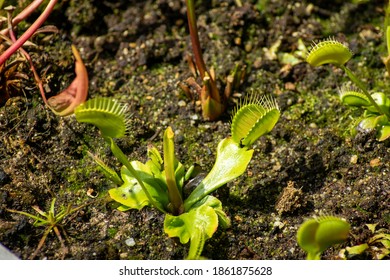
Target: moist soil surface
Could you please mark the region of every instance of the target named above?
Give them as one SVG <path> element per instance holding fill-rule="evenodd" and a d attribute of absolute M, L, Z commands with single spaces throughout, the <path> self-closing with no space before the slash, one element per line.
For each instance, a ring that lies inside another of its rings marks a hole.
<path fill-rule="evenodd" d="M 343 243 L 332 247 L 322 254 L 322 259 L 340 259 L 342 249 L 368 242 L 373 234 L 366 224 L 376 224 L 378 232 L 390 233 L 390 166 L 389 140 L 377 142 L 374 131 L 354 130 L 361 111 L 341 105 L 337 89 L 348 80 L 342 71 L 330 65 L 314 68 L 305 62 L 301 49 L 302 43 L 308 47 L 312 42 L 331 37 L 346 43 L 355 53 L 348 65 L 366 83 L 370 91 L 389 92 L 389 81 L 382 59 L 387 53 L 383 32 L 385 1 L 373 0 L 355 4 L 350 1 L 293 1 L 287 0 L 195 1 L 199 33 L 206 66 L 215 70 L 220 89 L 224 88 L 227 76 L 236 64 L 246 65 L 246 74 L 243 84 L 232 94 L 225 113 L 216 121 L 204 121 L 199 103 L 186 96 L 178 84 L 192 76 L 186 57 L 192 54 L 184 1 L 170 0 L 123 1 L 67 0 L 59 3 L 44 25 L 54 25 L 58 31 L 39 34 L 26 47 L 43 82 L 48 98 L 67 87 L 74 77 L 74 61 L 71 50 L 71 43 L 78 48 L 89 73 L 89 98 L 101 96 L 114 98 L 128 105 L 131 122 L 128 135 L 116 142 L 130 159 L 146 162 L 147 145 L 153 143 L 161 152 L 163 131 L 170 125 L 175 133 L 175 146 L 177 157 L 187 168 L 196 163 L 207 173 L 213 165 L 218 142 L 230 134 L 231 115 L 238 101 L 256 91 L 275 96 L 282 114 L 274 129 L 254 144 L 254 155 L 245 173 L 237 179 L 218 189 L 214 194 L 222 202 L 224 210 L 231 219 L 231 227 L 225 230 L 220 228 L 205 244 L 202 256 L 209 259 L 306 259 L 306 254 L 298 245 L 296 239 L 297 228 L 309 217 L 333 214 L 351 223 L 350 237 Z M 184 259 L 189 246 L 169 237 L 163 231 L 164 216 L 155 209 L 146 207 L 141 210 L 118 211 L 108 195 L 108 189 L 115 187 L 103 174 L 89 154 L 93 153 L 118 172 L 121 167 L 94 126 L 78 123 L 74 116 L 58 117 L 45 107 L 27 64 L 23 62 L 16 71 L 23 74 L 8 92 L 9 98 L 2 92 L 0 115 L 0 242 L 22 259 L 30 259 L 44 234 L 46 227 L 35 227 L 31 218 L 7 211 L 11 209 L 38 215 L 32 207 L 48 211 L 54 197 L 56 212 L 69 205 L 83 208 L 65 217 L 58 229 L 65 243 L 62 247 L 54 231 L 50 232 L 34 259 Z M 364 253 L 347 258 L 376 259 L 383 245 L 375 243 Z M 20 35 L 39 15 L 38 11 L 17 27 L 16 34 Z M 16 13 L 27 5 L 26 1 L 15 1 Z M 2 73 L 1 84 L 6 82 Z"/>

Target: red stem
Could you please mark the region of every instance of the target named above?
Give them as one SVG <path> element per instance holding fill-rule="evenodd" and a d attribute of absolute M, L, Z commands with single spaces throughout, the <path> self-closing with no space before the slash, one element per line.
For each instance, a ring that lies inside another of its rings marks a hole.
<path fill-rule="evenodd" d="M 4 64 L 6 60 L 20 48 L 36 31 L 46 20 L 54 8 L 58 0 L 50 0 L 50 1 L 47 6 L 43 12 L 38 18 L 19 38 L 16 42 L 9 47 L 6 51 L 1 54 L 0 59 L 0 65 Z"/>
<path fill-rule="evenodd" d="M 188 0 L 186 1 L 187 7 L 187 15 L 190 34 L 192 45 L 193 50 L 197 67 L 200 73 L 201 78 L 203 79 L 207 70 L 205 63 L 203 59 L 202 53 L 199 40 L 195 14 L 194 4 L 193 0 Z"/>
<path fill-rule="evenodd" d="M 25 9 L 12 19 L 12 26 L 15 26 L 20 22 L 28 17 L 31 13 L 35 11 L 36 9 L 44 0 L 34 0 L 33 2 L 28 5 Z M 2 35 L 6 35 L 9 33 L 9 29 L 8 28 L 1 30 L 1 32 L 0 32 Z"/>
<path fill-rule="evenodd" d="M 192 45 L 193 51 L 195 58 L 195 62 L 200 74 L 201 78 L 204 83 L 206 75 L 208 79 L 207 86 L 208 90 L 204 97 L 207 98 L 209 96 L 218 103 L 223 103 L 213 76 L 211 76 L 205 65 L 200 45 L 196 20 L 194 2 L 193 0 L 186 0 L 187 10 L 187 15 L 190 34 Z"/>
<path fill-rule="evenodd" d="M 45 94 L 45 92 L 43 86 L 42 81 L 39 76 L 32 62 L 30 55 L 21 47 L 20 50 L 23 54 L 30 65 L 30 68 L 34 75 L 34 78 L 37 84 L 45 104 L 47 105 L 47 100 Z M 16 38 L 13 32 L 11 21 L 10 20 L 9 25 L 10 25 L 9 32 L 10 37 L 13 42 L 17 41 L 16 40 Z"/>

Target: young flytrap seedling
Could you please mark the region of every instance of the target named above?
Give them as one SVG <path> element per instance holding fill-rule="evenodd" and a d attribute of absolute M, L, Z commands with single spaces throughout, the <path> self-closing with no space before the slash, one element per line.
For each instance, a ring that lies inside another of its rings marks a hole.
<path fill-rule="evenodd" d="M 350 247 L 345 247 L 347 248 L 341 250 L 339 255 L 343 259 L 350 259 L 356 256 L 361 255 L 364 253 L 368 253 L 373 255 L 375 259 L 382 259 L 390 255 L 390 235 L 388 229 L 381 228 L 376 230 L 377 224 L 365 224 L 370 230 L 373 235 L 369 239 L 367 243 L 364 243 Z"/>
<path fill-rule="evenodd" d="M 121 204 L 118 209 L 124 211 L 131 209 L 141 209 L 146 206 L 154 207 L 165 215 L 164 230 L 170 237 L 178 237 L 181 243 L 185 244 L 191 241 L 187 259 L 199 259 L 206 240 L 212 237 L 220 224 L 224 229 L 230 225 L 230 220 L 223 210 L 221 201 L 210 194 L 215 190 L 243 174 L 251 160 L 254 150 L 249 148 L 259 137 L 271 131 L 281 115 L 274 98 L 254 95 L 241 103 L 237 109 L 232 119 L 231 136 L 224 139 L 218 144 L 215 163 L 208 175 L 187 195 L 185 190 L 187 181 L 191 178 L 193 166 L 186 171 L 184 167 L 176 157 L 174 149 L 174 133 L 171 127 L 166 128 L 163 138 L 163 157 L 153 145 L 148 146 L 148 160 L 145 164 L 139 161 L 130 161 L 116 144 L 113 138 L 120 138 L 125 136 L 130 119 L 126 107 L 114 100 L 107 98 L 96 98 L 88 101 L 76 108 L 75 113 L 76 119 L 80 122 L 90 123 L 98 127 L 103 137 L 110 147 L 113 154 L 123 165 L 120 176 L 113 170 L 101 161 L 97 161 L 109 179 L 121 186 L 109 190 L 110 197 Z"/>
<path fill-rule="evenodd" d="M 74 110 L 74 108 L 86 100 L 88 91 L 88 76 L 87 71 L 83 63 L 80 55 L 76 48 L 72 45 L 72 51 L 75 57 L 75 67 L 76 77 L 68 88 L 67 88 L 59 94 L 48 99 L 46 97 L 42 82 L 34 66 L 30 56 L 22 47 L 38 30 L 46 20 L 53 10 L 58 0 L 50 0 L 45 9 L 32 25 L 17 39 L 14 30 L 15 26 L 34 12 L 45 0 L 35 0 L 16 16 L 13 19 L 11 15 L 13 7 L 6 8 L 8 16 L 8 27 L 0 31 L 0 42 L 3 41 L 10 46 L 1 53 L 0 54 L 0 70 L 9 68 L 8 66 L 4 66 L 9 58 L 18 51 L 20 51 L 28 62 L 44 102 L 54 113 L 60 116 L 66 116 L 72 114 Z M 9 81 L 3 79 L 0 83 L 7 85 Z M 7 88 L 7 86 L 0 86 L 1 87 Z"/>
<path fill-rule="evenodd" d="M 365 85 L 346 65 L 353 55 L 352 51 L 344 44 L 333 39 L 328 39 L 313 45 L 305 60 L 311 65 L 315 67 L 327 64 L 332 64 L 343 70 L 354 84 L 354 87 L 342 86 L 340 92 L 340 99 L 343 104 L 350 106 L 362 108 L 364 112 L 358 125 L 358 129 L 365 131 L 377 130 L 377 138 L 379 141 L 383 141 L 390 137 L 390 99 L 382 92 L 369 93 Z"/>
<path fill-rule="evenodd" d="M 331 216 L 319 216 L 321 217 L 313 218 L 308 220 L 303 223 L 298 230 L 297 235 L 297 240 L 298 244 L 301 248 L 307 252 L 307 260 L 319 260 L 321 255 L 325 250 L 334 245 L 340 243 L 344 242 L 348 237 L 350 228 L 350 224 L 344 220 L 337 217 Z"/>
<path fill-rule="evenodd" d="M 215 73 L 213 69 L 207 69 L 205 62 L 204 63 L 199 37 L 195 13 L 195 0 L 186 0 L 188 24 L 190 33 L 195 62 L 189 56 L 188 60 L 191 71 L 195 77 L 200 76 L 201 82 L 199 85 L 193 76 L 189 78 L 184 82 L 180 83 L 180 86 L 187 95 L 188 96 L 194 99 L 199 97 L 201 104 L 203 118 L 207 120 L 217 120 L 226 108 L 227 101 L 233 92 L 243 81 L 245 73 L 245 67 L 236 64 L 236 66 L 226 80 L 226 85 L 223 93 L 222 94 L 218 88 Z"/>
<path fill-rule="evenodd" d="M 13 213 L 21 214 L 35 220 L 33 225 L 37 227 L 44 227 L 46 228 L 40 241 L 36 249 L 32 255 L 31 255 L 30 259 L 34 259 L 35 257 L 43 246 L 47 237 L 51 231 L 54 231 L 57 237 L 60 242 L 62 250 L 62 255 L 65 256 L 67 252 L 67 249 L 65 245 L 59 229 L 61 225 L 60 224 L 67 216 L 79 210 L 86 205 L 82 205 L 73 209 L 70 204 L 66 207 L 62 206 L 60 211 L 57 214 L 55 210 L 55 203 L 57 199 L 53 198 L 49 211 L 47 212 L 42 211 L 37 205 L 32 207 L 40 216 L 33 215 L 27 212 L 9 209 L 6 210 Z"/>

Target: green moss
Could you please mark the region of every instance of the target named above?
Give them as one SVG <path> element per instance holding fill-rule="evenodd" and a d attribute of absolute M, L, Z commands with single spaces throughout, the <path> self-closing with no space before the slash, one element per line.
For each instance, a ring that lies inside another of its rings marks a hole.
<path fill-rule="evenodd" d="M 71 165 L 65 170 L 63 174 L 64 178 L 66 178 L 68 184 L 69 190 L 74 191 L 79 190 L 86 187 L 84 186 L 88 183 L 88 179 L 93 172 L 96 172 L 96 166 L 92 165 L 89 156 L 85 155 L 84 158 L 80 159 L 75 165 Z"/>
<path fill-rule="evenodd" d="M 386 213 L 388 214 L 385 214 L 383 218 L 385 222 L 389 225 L 390 225 L 390 213 Z"/>
<path fill-rule="evenodd" d="M 118 229 L 116 228 L 108 228 L 107 230 L 107 234 L 109 238 L 114 238 L 114 237 L 118 231 Z"/>

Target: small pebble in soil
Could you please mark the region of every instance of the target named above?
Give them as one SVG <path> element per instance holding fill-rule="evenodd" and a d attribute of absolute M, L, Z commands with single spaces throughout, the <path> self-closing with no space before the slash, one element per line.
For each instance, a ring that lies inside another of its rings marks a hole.
<path fill-rule="evenodd" d="M 125 240 L 125 244 L 130 247 L 134 246 L 135 244 L 135 240 L 134 239 L 130 237 L 131 238 L 129 238 Z"/>
<path fill-rule="evenodd" d="M 350 163 L 352 164 L 356 164 L 358 160 L 358 156 L 357 155 L 353 155 L 352 157 L 351 155 Z"/>
<path fill-rule="evenodd" d="M 314 123 L 310 123 L 309 126 L 310 128 L 315 129 L 317 128 L 317 125 Z"/>
<path fill-rule="evenodd" d="M 286 225 L 282 222 L 281 222 L 279 217 L 277 217 L 276 216 L 275 221 L 273 224 L 273 230 L 277 229 L 281 229 Z"/>
<path fill-rule="evenodd" d="M 199 116 L 196 114 L 192 115 L 189 117 L 193 120 L 199 120 Z"/>
<path fill-rule="evenodd" d="M 126 253 L 121 253 L 120 255 L 120 259 L 127 259 L 128 258 L 128 254 Z"/>
<path fill-rule="evenodd" d="M 374 158 L 376 159 L 372 159 L 370 162 L 370 166 L 373 167 L 377 167 L 381 165 L 381 161 L 380 158 Z"/>
<path fill-rule="evenodd" d="M 184 100 L 180 100 L 178 103 L 178 106 L 181 107 L 185 107 L 186 106 L 186 102 Z"/>

